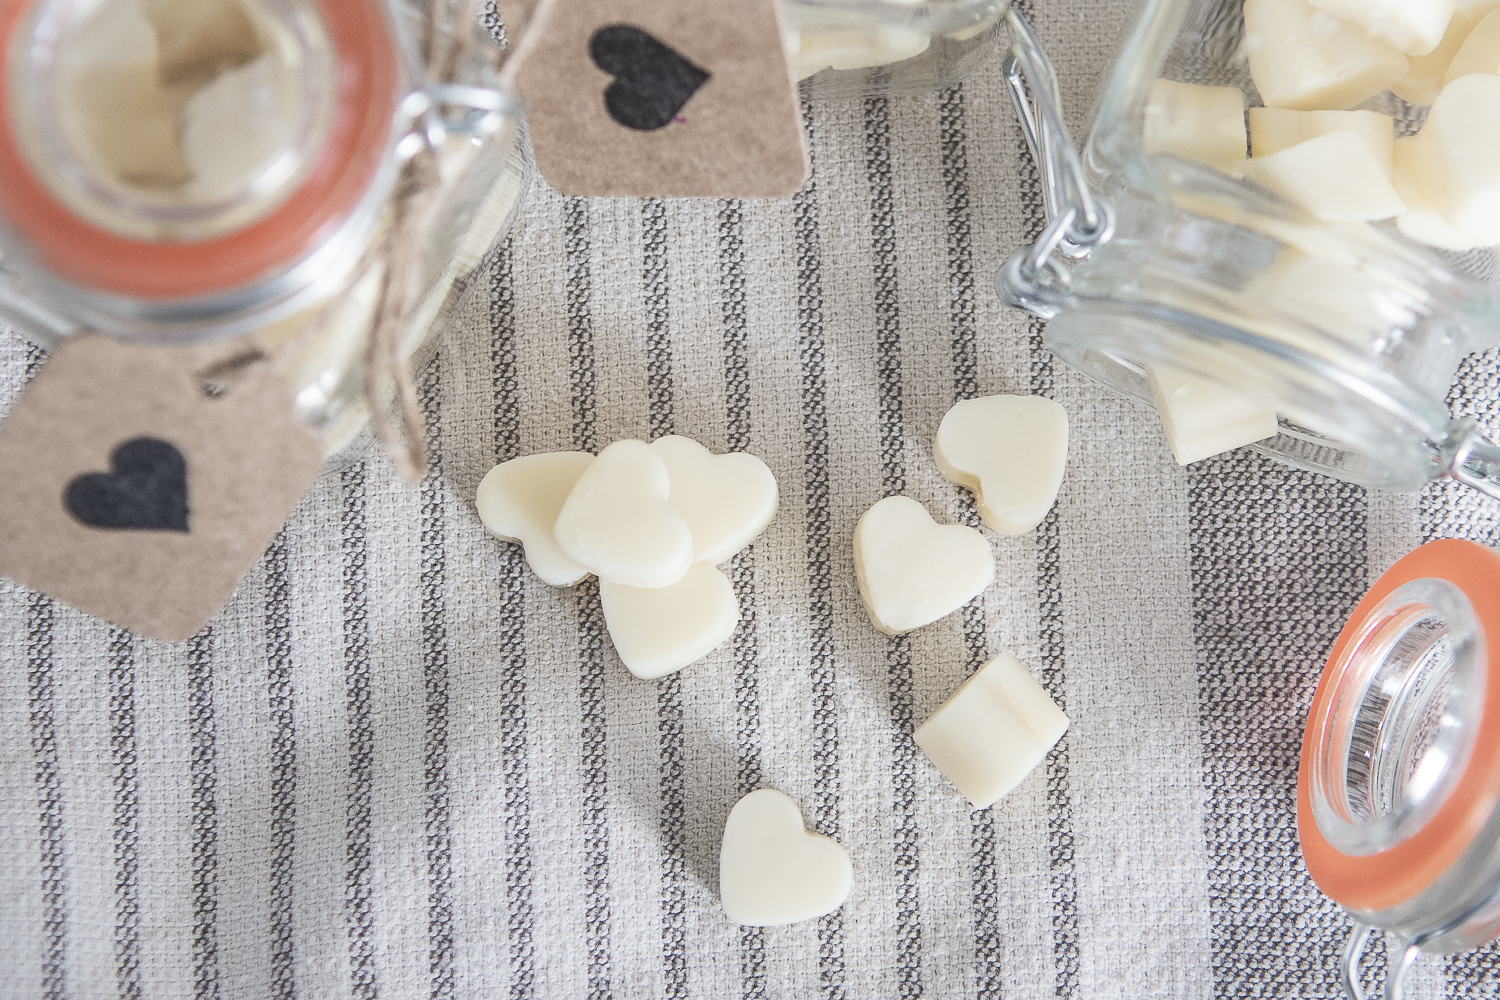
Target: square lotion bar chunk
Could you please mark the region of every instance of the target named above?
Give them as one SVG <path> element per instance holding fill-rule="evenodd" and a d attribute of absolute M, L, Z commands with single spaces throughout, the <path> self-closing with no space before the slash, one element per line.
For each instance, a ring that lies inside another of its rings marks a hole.
<path fill-rule="evenodd" d="M 976 672 L 913 735 L 924 753 L 975 808 L 987 808 L 1018 785 L 1044 758 L 1069 727 L 1068 719 L 1017 658 L 1002 653 Z"/>

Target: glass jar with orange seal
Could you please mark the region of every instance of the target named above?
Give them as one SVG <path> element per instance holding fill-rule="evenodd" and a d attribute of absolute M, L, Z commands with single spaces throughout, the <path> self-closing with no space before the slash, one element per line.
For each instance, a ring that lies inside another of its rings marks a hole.
<path fill-rule="evenodd" d="M 370 337 L 388 326 L 389 356 L 406 365 L 444 324 L 481 262 L 513 219 L 530 175 L 518 104 L 496 81 L 502 49 L 476 26 L 469 5 L 376 0 L 29 0 L 0 7 L 0 320 L 44 344 L 86 329 L 131 341 L 163 343 L 241 336 L 266 355 L 297 391 L 299 414 L 320 430 L 331 453 L 349 444 L 366 421 L 369 390 L 388 391 L 391 372 L 369 379 Z"/>
<path fill-rule="evenodd" d="M 1422 954 L 1463 952 L 1500 937 L 1500 553 L 1469 541 L 1447 540 L 1426 544 L 1399 561 L 1377 581 L 1353 612 L 1332 649 L 1308 715 L 1299 773 L 1296 821 L 1306 866 L 1315 883 L 1357 922 L 1342 961 L 1345 990 L 1352 1000 L 1365 997 L 1358 973 L 1360 956 L 1375 929 L 1387 935 L 1390 957 L 1383 996 L 1398 1000 L 1406 974 Z"/>

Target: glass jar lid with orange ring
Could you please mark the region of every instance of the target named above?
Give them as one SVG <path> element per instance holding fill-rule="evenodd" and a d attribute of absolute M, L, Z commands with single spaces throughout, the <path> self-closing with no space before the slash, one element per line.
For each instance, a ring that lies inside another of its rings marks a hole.
<path fill-rule="evenodd" d="M 364 421 L 366 340 L 391 310 L 391 235 L 399 218 L 406 246 L 394 355 L 408 358 L 438 329 L 478 264 L 513 218 L 530 173 L 516 103 L 497 82 L 502 49 L 476 25 L 470 5 L 371 0 L 33 0 L 0 7 L 0 318 L 44 344 L 82 329 L 153 344 L 245 335 L 261 346 L 295 387 L 302 416 L 323 431 L 330 452 L 347 444 Z M 416 161 L 425 180 L 420 201 L 401 202 Z"/>
<path fill-rule="evenodd" d="M 1308 714 L 1299 772 L 1296 822 L 1306 867 L 1316 884 L 1357 923 L 1342 958 L 1344 988 L 1352 1000 L 1366 996 L 1359 975 L 1361 954 L 1374 930 L 1386 934 L 1391 958 L 1383 992 L 1387 1000 L 1401 997 L 1403 980 L 1421 954 L 1463 952 L 1500 937 L 1500 553 L 1469 541 L 1447 540 L 1426 544 L 1399 561 L 1377 581 L 1349 618 L 1331 652 Z"/>

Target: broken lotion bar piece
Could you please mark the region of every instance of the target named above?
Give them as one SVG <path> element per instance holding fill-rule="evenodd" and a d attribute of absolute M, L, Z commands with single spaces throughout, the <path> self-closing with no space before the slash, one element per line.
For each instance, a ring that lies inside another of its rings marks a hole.
<path fill-rule="evenodd" d="M 914 740 L 940 771 L 976 808 L 987 808 L 1017 786 L 1042 760 L 1068 729 L 1069 720 L 1017 658 L 1002 653 L 976 672 L 914 734 Z"/>

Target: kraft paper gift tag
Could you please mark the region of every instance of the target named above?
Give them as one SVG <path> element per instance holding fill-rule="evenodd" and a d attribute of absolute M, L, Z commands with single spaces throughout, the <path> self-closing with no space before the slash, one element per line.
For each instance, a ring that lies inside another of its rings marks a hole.
<path fill-rule="evenodd" d="M 568 195 L 663 197 L 671 196 L 772 197 L 795 193 L 807 180 L 808 162 L 795 83 L 787 65 L 777 0 L 543 0 L 530 7 L 525 0 L 507 0 L 501 15 L 527 21 L 511 70 L 527 108 L 527 120 L 539 169 L 551 186 Z"/>
<path fill-rule="evenodd" d="M 241 364 L 247 348 L 231 342 L 187 347 L 130 346 L 96 336 L 77 336 L 62 341 L 0 426 L 0 574 L 108 621 L 152 638 L 175 640 L 193 636 L 209 621 L 268 545 L 321 468 L 324 450 L 316 433 L 293 416 L 293 391 L 258 361 Z"/>

